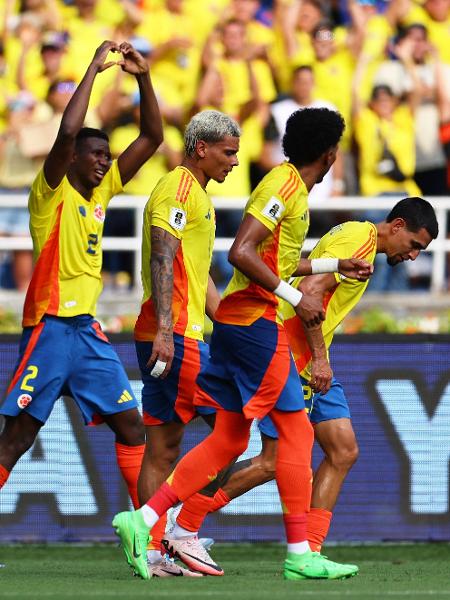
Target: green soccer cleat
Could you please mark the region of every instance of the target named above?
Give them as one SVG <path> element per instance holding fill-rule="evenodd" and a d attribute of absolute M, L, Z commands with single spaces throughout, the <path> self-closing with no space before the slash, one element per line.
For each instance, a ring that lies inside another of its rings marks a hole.
<path fill-rule="evenodd" d="M 147 556 L 146 554 L 148 542 L 151 538 L 149 534 L 149 528 L 145 524 L 141 515 L 138 511 L 120 512 L 113 518 L 112 525 L 120 539 L 128 564 L 132 567 L 136 575 L 144 579 L 151 579 L 147 567 Z"/>
<path fill-rule="evenodd" d="M 289 580 L 320 579 L 344 579 L 355 576 L 360 569 L 355 565 L 349 564 L 341 564 L 329 560 L 324 556 L 317 552 L 309 552 L 302 554 L 297 554 L 288 552 L 284 565 L 284 579 Z"/>

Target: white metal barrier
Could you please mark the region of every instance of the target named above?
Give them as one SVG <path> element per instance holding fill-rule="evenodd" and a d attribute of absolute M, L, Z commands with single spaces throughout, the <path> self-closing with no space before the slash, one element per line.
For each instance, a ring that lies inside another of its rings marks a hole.
<path fill-rule="evenodd" d="M 148 197 L 120 195 L 112 200 L 108 210 L 119 209 L 133 209 L 135 213 L 135 229 L 133 237 L 103 237 L 103 250 L 124 250 L 134 252 L 134 281 L 138 283 L 140 279 L 140 259 L 141 237 L 143 218 L 143 209 Z M 439 235 L 437 239 L 432 241 L 428 249 L 432 256 L 431 291 L 435 293 L 443 293 L 446 289 L 446 253 L 450 253 L 450 239 L 446 238 L 447 223 L 447 215 L 450 211 L 450 196 L 429 198 L 436 212 L 439 228 Z M 352 213 L 370 210 L 381 210 L 387 213 L 401 197 L 343 197 L 333 198 L 323 201 L 310 201 L 311 221 L 316 211 L 346 211 Z M 7 251 L 23 249 L 31 249 L 31 239 L 24 237 L 0 237 L 0 251 Z M 216 209 L 227 210 L 242 210 L 248 198 L 236 198 L 214 197 L 213 202 Z M 27 207 L 27 196 L 23 194 L 0 194 L 0 207 Z M 225 251 L 229 249 L 233 240 L 229 238 L 216 238 L 214 251 Z M 319 240 L 308 237 L 304 246 L 304 251 L 310 251 Z"/>

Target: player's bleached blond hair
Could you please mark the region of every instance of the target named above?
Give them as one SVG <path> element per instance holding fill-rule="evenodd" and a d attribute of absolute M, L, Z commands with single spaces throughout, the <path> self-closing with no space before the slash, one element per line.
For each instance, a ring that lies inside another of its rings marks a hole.
<path fill-rule="evenodd" d="M 236 121 L 229 116 L 217 110 L 205 110 L 193 116 L 186 128 L 184 136 L 184 140 L 185 152 L 188 157 L 194 154 L 197 142 L 201 140 L 208 143 L 216 143 L 222 141 L 226 136 L 235 137 L 240 137 L 241 131 L 239 126 Z"/>

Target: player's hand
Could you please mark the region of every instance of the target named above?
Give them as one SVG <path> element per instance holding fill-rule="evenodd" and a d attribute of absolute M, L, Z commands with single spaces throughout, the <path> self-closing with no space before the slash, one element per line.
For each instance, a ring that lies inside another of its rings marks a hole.
<path fill-rule="evenodd" d="M 171 368 L 174 355 L 174 350 L 173 331 L 159 330 L 158 331 L 153 342 L 152 353 L 146 366 L 151 370 L 151 376 L 163 379 L 167 376 Z"/>
<path fill-rule="evenodd" d="M 117 43 L 113 41 L 104 41 L 97 49 L 92 60 L 91 64 L 96 67 L 97 72 L 100 73 L 109 68 L 117 64 L 117 61 L 110 61 L 105 63 L 105 61 L 109 52 L 120 52 L 119 47 Z"/>
<path fill-rule="evenodd" d="M 312 360 L 310 386 L 314 392 L 324 394 L 330 390 L 333 373 L 327 358 L 321 358 Z"/>
<path fill-rule="evenodd" d="M 150 70 L 148 64 L 144 57 L 128 42 L 122 42 L 119 47 L 120 51 L 122 54 L 122 59 L 117 63 L 122 69 L 124 71 L 133 75 L 141 75 L 146 73 Z"/>
<path fill-rule="evenodd" d="M 314 296 L 303 294 L 299 304 L 295 307 L 295 311 L 306 327 L 312 327 L 320 324 L 325 318 L 325 313 L 322 300 Z"/>
<path fill-rule="evenodd" d="M 359 281 L 366 281 L 372 274 L 374 269 L 373 264 L 361 259 L 349 258 L 351 259 L 339 259 L 338 266 L 339 273 L 349 278 L 356 279 Z"/>

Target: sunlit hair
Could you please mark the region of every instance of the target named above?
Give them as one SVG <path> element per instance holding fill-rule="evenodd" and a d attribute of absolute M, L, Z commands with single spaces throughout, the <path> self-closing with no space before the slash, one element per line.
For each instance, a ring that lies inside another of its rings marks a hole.
<path fill-rule="evenodd" d="M 398 217 L 404 220 L 409 231 L 416 233 L 423 228 L 429 233 L 432 239 L 436 238 L 438 234 L 438 225 L 435 212 L 431 204 L 420 197 L 409 197 L 401 200 L 396 204 L 386 218 L 386 222 L 391 222 Z"/>
<path fill-rule="evenodd" d="M 192 156 L 195 152 L 197 142 L 201 140 L 208 143 L 216 143 L 222 141 L 226 136 L 235 137 L 240 137 L 241 131 L 239 126 L 236 121 L 227 115 L 219 111 L 213 110 L 205 110 L 193 116 L 185 129 L 184 140 L 185 152 L 187 156 Z"/>

